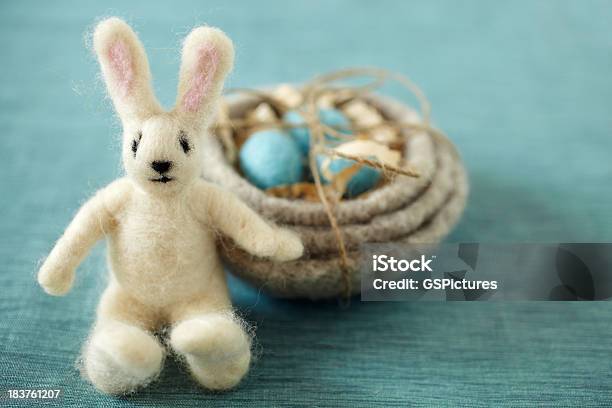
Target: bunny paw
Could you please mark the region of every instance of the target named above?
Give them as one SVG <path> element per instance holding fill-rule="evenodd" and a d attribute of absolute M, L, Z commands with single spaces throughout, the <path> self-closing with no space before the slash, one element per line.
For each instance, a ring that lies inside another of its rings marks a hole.
<path fill-rule="evenodd" d="M 299 258 L 303 255 L 304 247 L 302 242 L 298 235 L 293 232 L 286 229 L 280 229 L 277 233 L 277 250 L 272 258 L 277 261 L 282 262 L 294 260 Z"/>

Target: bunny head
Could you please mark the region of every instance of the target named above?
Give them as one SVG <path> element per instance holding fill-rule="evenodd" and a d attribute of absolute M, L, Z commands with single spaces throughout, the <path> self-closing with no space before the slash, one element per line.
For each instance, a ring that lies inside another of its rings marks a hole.
<path fill-rule="evenodd" d="M 234 51 L 231 40 L 219 29 L 208 27 L 197 27 L 187 36 L 183 44 L 182 56 L 176 105 L 171 111 L 165 111 L 158 102 L 152 90 L 150 69 L 145 51 L 133 30 L 123 21 L 117 18 L 110 18 L 99 23 L 94 32 L 94 46 L 110 96 L 123 125 L 123 139 L 122 158 L 127 175 L 147 192 L 158 194 L 171 194 L 180 191 L 199 177 L 202 163 L 200 148 L 201 137 L 209 124 L 222 90 L 224 79 L 233 66 Z"/>

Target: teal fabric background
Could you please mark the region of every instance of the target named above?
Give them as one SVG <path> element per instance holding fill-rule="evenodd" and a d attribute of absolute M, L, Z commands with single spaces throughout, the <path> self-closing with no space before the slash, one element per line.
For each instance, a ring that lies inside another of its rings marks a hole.
<path fill-rule="evenodd" d="M 432 101 L 434 121 L 459 145 L 471 176 L 472 192 L 466 214 L 448 240 L 491 242 L 573 241 L 610 241 L 612 237 L 611 197 L 612 109 L 612 4 L 608 1 L 344 1 L 263 1 L 107 2 L 106 6 L 83 2 L 1 2 L 0 9 L 0 161 L 4 168 L 0 176 L 0 392 L 10 388 L 62 388 L 64 406 L 316 406 L 592 406 L 612 404 L 612 307 L 607 303 L 391 303 L 367 304 L 356 301 L 345 311 L 334 303 L 289 302 L 272 299 L 232 278 L 233 298 L 251 323 L 258 325 L 258 359 L 249 377 L 236 391 L 216 396 L 200 391 L 177 364 L 169 360 L 160 381 L 132 397 L 113 398 L 96 393 L 79 375 L 74 366 L 106 277 L 103 245 L 99 245 L 79 269 L 75 289 L 65 298 L 46 297 L 34 281 L 39 260 L 46 255 L 80 204 L 97 189 L 120 175 L 118 123 L 104 94 L 96 63 L 85 46 L 84 34 L 100 16 L 121 15 L 135 25 L 149 53 L 158 94 L 165 105 L 173 103 L 179 60 L 179 41 L 194 25 L 205 22 L 222 27 L 235 41 L 238 60 L 229 86 L 252 86 L 283 81 L 302 81 L 327 70 L 356 65 L 375 65 L 405 73 L 421 85 Z"/>

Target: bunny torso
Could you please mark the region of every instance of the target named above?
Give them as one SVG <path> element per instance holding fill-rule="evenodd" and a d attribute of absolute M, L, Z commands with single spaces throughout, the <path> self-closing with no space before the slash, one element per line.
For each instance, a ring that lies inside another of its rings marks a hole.
<path fill-rule="evenodd" d="M 107 235 L 109 262 L 114 277 L 121 288 L 143 303 L 162 307 L 207 293 L 225 293 L 225 279 L 215 244 L 215 235 L 206 220 L 198 219 L 192 209 L 191 199 L 192 188 L 187 188 L 178 195 L 158 197 L 144 192 L 126 178 L 115 182 L 124 193 L 128 190 L 121 208 L 114 215 L 115 225 Z"/>

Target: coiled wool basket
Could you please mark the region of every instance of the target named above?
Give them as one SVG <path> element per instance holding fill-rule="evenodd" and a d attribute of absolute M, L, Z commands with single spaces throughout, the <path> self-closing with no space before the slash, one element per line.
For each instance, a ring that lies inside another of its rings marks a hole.
<path fill-rule="evenodd" d="M 405 142 L 404 160 L 420 172 L 420 178 L 398 176 L 361 198 L 343 201 L 335 206 L 335 214 L 349 253 L 349 268 L 352 294 L 358 293 L 360 288 L 360 275 L 357 263 L 360 258 L 359 248 L 362 243 L 436 243 L 443 239 L 459 218 L 464 208 L 468 191 L 467 177 L 460 158 L 451 142 L 443 136 L 422 132 L 402 131 Z M 205 137 L 203 153 L 205 162 L 204 178 L 233 191 L 254 209 L 268 219 L 299 234 L 305 244 L 305 256 L 298 261 L 278 263 L 254 257 L 224 239 L 220 248 L 233 273 L 270 294 L 279 297 L 320 299 L 341 296 L 346 290 L 337 243 L 322 203 L 273 197 L 248 182 L 225 157 L 223 146 L 216 135 L 211 134 Z M 419 116 L 414 110 L 392 99 L 369 94 L 365 99 L 380 110 L 387 119 L 419 124 Z M 260 99 L 241 95 L 229 100 L 230 118 L 239 118 L 255 107 Z"/>

